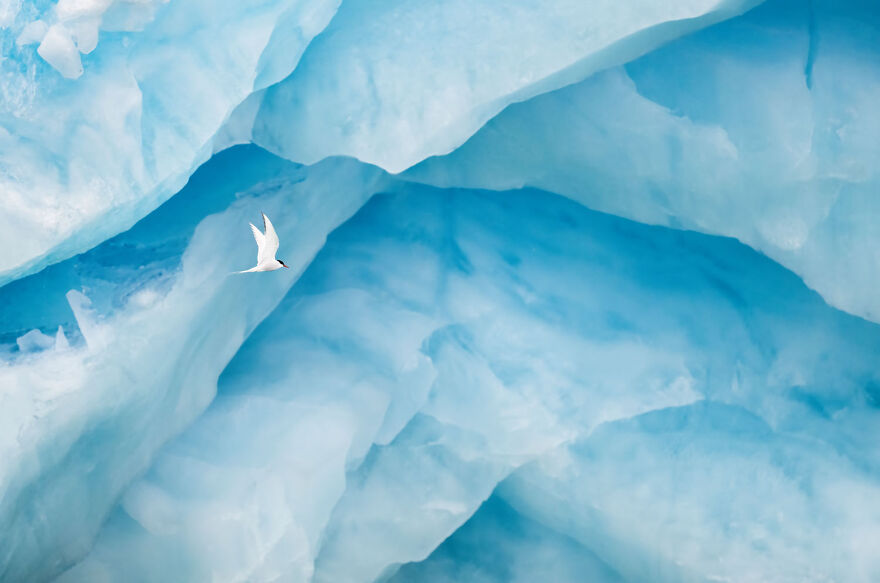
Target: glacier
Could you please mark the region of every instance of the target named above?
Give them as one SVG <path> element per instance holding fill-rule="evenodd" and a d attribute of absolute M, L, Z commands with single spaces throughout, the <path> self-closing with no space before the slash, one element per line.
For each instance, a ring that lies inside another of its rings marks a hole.
<path fill-rule="evenodd" d="M 0 0 L 0 582 L 425 582 L 592 581 L 866 582 L 880 581 L 880 327 L 877 190 L 880 10 L 869 0 L 754 0 L 478 2 L 283 0 L 231 3 L 196 0 Z M 249 223 L 271 215 L 289 271 L 236 275 L 254 262 Z"/>

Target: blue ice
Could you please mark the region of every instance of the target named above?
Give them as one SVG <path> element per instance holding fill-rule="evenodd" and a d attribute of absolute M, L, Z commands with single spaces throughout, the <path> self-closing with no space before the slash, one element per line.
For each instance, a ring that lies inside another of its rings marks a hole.
<path fill-rule="evenodd" d="M 880 397 L 879 202 L 880 11 L 868 0 L 512 1 L 268 0 L 241 4 L 211 0 L 0 0 L 0 583 L 231 582 L 640 582 L 871 583 L 880 580 Z M 248 226 L 264 212 L 274 220 L 288 271 L 232 276 L 253 264 L 254 246 Z"/>

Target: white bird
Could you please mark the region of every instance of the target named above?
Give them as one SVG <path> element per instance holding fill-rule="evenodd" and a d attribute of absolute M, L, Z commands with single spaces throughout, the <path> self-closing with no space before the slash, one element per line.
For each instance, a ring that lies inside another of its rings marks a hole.
<path fill-rule="evenodd" d="M 237 273 L 260 272 L 273 271 L 283 267 L 288 268 L 284 262 L 275 258 L 275 255 L 279 246 L 279 240 L 276 232 L 269 218 L 262 212 L 265 233 L 260 231 L 253 223 L 249 223 L 258 247 L 257 265 L 250 269 L 237 272 Z"/>

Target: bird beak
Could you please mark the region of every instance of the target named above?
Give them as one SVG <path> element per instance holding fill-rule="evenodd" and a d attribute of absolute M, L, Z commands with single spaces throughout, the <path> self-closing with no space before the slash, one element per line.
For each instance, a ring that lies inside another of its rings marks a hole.
<path fill-rule="evenodd" d="M 290 267 L 285 264 L 282 264 L 284 268 L 288 268 Z"/>

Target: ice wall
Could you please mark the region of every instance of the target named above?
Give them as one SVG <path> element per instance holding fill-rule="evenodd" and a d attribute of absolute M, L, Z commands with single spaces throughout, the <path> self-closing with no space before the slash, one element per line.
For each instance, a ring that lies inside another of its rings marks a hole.
<path fill-rule="evenodd" d="M 759 0 L 703 0 L 660 3 L 644 0 L 626 2 L 566 0 L 554 2 L 551 9 L 545 2 L 526 0 L 499 3 L 489 0 L 428 1 L 351 0 L 344 3 L 324 34 L 312 44 L 301 65 L 285 81 L 268 90 L 254 125 L 254 142 L 297 163 L 312 163 L 330 155 L 349 155 L 397 173 L 427 157 L 451 151 L 507 105 L 582 79 L 603 68 L 625 62 L 672 39 L 740 13 L 757 4 Z"/>
<path fill-rule="evenodd" d="M 312 37 L 322 30 L 336 10 L 339 0 L 284 0 L 249 3 L 206 0 L 175 0 L 171 2 L 77 2 L 62 0 L 56 4 L 45 2 L 8 2 L 0 32 L 0 190 L 0 285 L 85 250 L 128 228 L 182 188 L 190 174 L 213 153 L 212 139 L 235 107 L 251 93 L 283 78 L 293 69 Z M 50 67 L 57 67 L 69 80 Z"/>
<path fill-rule="evenodd" d="M 880 327 L 832 309 L 790 272 L 733 240 L 639 224 L 594 212 L 543 191 L 493 193 L 399 185 L 373 199 L 336 233 L 287 296 L 247 341 L 221 377 L 218 397 L 205 414 L 159 454 L 149 472 L 129 489 L 88 558 L 63 576 L 60 581 L 152 581 L 169 579 L 228 581 L 374 581 L 390 576 L 405 563 L 396 580 L 528 581 L 529 568 L 550 562 L 562 581 L 585 568 L 600 581 L 814 580 L 869 581 L 880 568 L 869 541 L 877 537 L 880 454 L 876 440 Z"/>
<path fill-rule="evenodd" d="M 837 581 L 870 582 L 880 577 L 880 563 L 871 549 L 880 534 L 876 449 L 868 442 L 877 436 L 869 424 L 862 427 L 873 436 L 855 442 L 828 421 L 827 401 L 820 398 L 821 406 L 801 400 L 801 407 L 819 409 L 814 416 L 798 415 L 814 430 L 791 432 L 741 408 L 710 401 L 683 408 L 671 408 L 601 427 L 591 436 L 517 473 L 499 489 L 503 498 L 528 517 L 584 544 L 630 581 L 647 580 L 662 582 L 730 580 L 751 583 L 771 581 Z M 870 424 L 876 423 L 877 408 L 855 414 Z M 828 427 L 831 435 L 817 439 Z M 865 454 L 874 461 L 863 465 Z"/>
<path fill-rule="evenodd" d="M 321 246 L 327 233 L 355 212 L 375 189 L 380 173 L 374 168 L 344 160 L 332 160 L 311 169 L 309 180 L 298 167 L 264 153 L 255 155 L 246 151 L 223 162 L 260 168 L 261 179 L 252 181 L 236 199 L 234 187 L 249 181 L 243 176 L 225 185 L 228 208 L 204 218 L 204 213 L 216 204 L 214 185 L 210 180 L 195 184 L 191 196 L 183 194 L 173 207 L 189 209 L 183 216 L 162 214 L 133 230 L 125 240 L 106 244 L 92 252 L 98 256 L 84 259 L 78 266 L 94 277 L 85 278 L 86 292 L 101 297 L 114 280 L 120 287 L 94 304 L 78 290 L 67 294 L 83 341 L 67 350 L 16 354 L 0 368 L 0 460 L 0 527 L 5 541 L 0 550 L 0 581 L 46 580 L 85 554 L 107 513 L 130 480 L 145 470 L 158 447 L 195 419 L 214 398 L 217 378 L 252 329 L 272 310 Z M 246 222 L 258 219 L 261 210 L 272 216 L 285 243 L 280 255 L 292 268 L 271 279 L 242 278 L 229 274 L 254 262 L 253 241 Z M 59 302 L 67 281 L 49 278 L 39 297 Z M 91 270 L 92 260 L 103 265 L 100 275 Z M 134 262 L 137 274 L 128 272 Z"/>
<path fill-rule="evenodd" d="M 462 147 L 445 157 L 430 159 L 406 173 L 407 177 L 438 185 L 505 189 L 530 185 L 560 193 L 593 208 L 645 222 L 736 237 L 798 273 L 832 305 L 880 322 L 880 296 L 872 292 L 878 285 L 880 201 L 876 195 L 880 184 L 876 161 L 880 158 L 880 119 L 875 108 L 880 99 L 880 15 L 871 2 L 791 2 L 784 0 L 766 3 L 748 14 L 679 40 L 621 68 L 602 73 L 579 84 L 508 108 Z"/>
<path fill-rule="evenodd" d="M 557 2 L 553 10 L 531 0 L 509 3 L 347 1 L 336 15 L 341 0 L 274 0 L 251 3 L 192 0 L 15 2 L 0 7 L 0 202 L 5 210 L 0 221 L 0 285 L 88 249 L 134 224 L 181 188 L 190 174 L 215 151 L 250 139 L 298 163 L 313 163 L 331 155 L 351 155 L 398 172 L 430 155 L 446 153 L 467 138 L 505 105 L 583 78 L 598 69 L 627 60 L 683 34 L 743 12 L 759 0 L 701 0 L 663 5 L 642 1 L 624 6 L 614 2 Z M 263 89 L 289 76 L 285 83 L 264 93 Z M 332 20 L 332 24 L 316 43 L 311 42 Z M 297 66 L 308 46 L 308 59 Z"/>
<path fill-rule="evenodd" d="M 197 581 L 534 580 L 536 568 L 563 581 L 587 572 L 598 581 L 878 581 L 880 337 L 877 326 L 825 304 L 877 321 L 877 175 L 878 15 L 872 2 L 772 1 L 745 15 L 705 29 L 756 4 L 750 1 L 536 3 L 286 0 L 228 5 L 200 0 L 165 2 L 13 2 L 0 5 L 0 582 L 33 581 Z M 240 278 L 229 274 L 254 262 L 248 225 L 263 209 L 276 221 L 289 270 Z M 252 139 L 288 160 L 251 146 L 220 150 Z M 432 157 L 394 178 L 366 161 L 396 172 Z"/>

